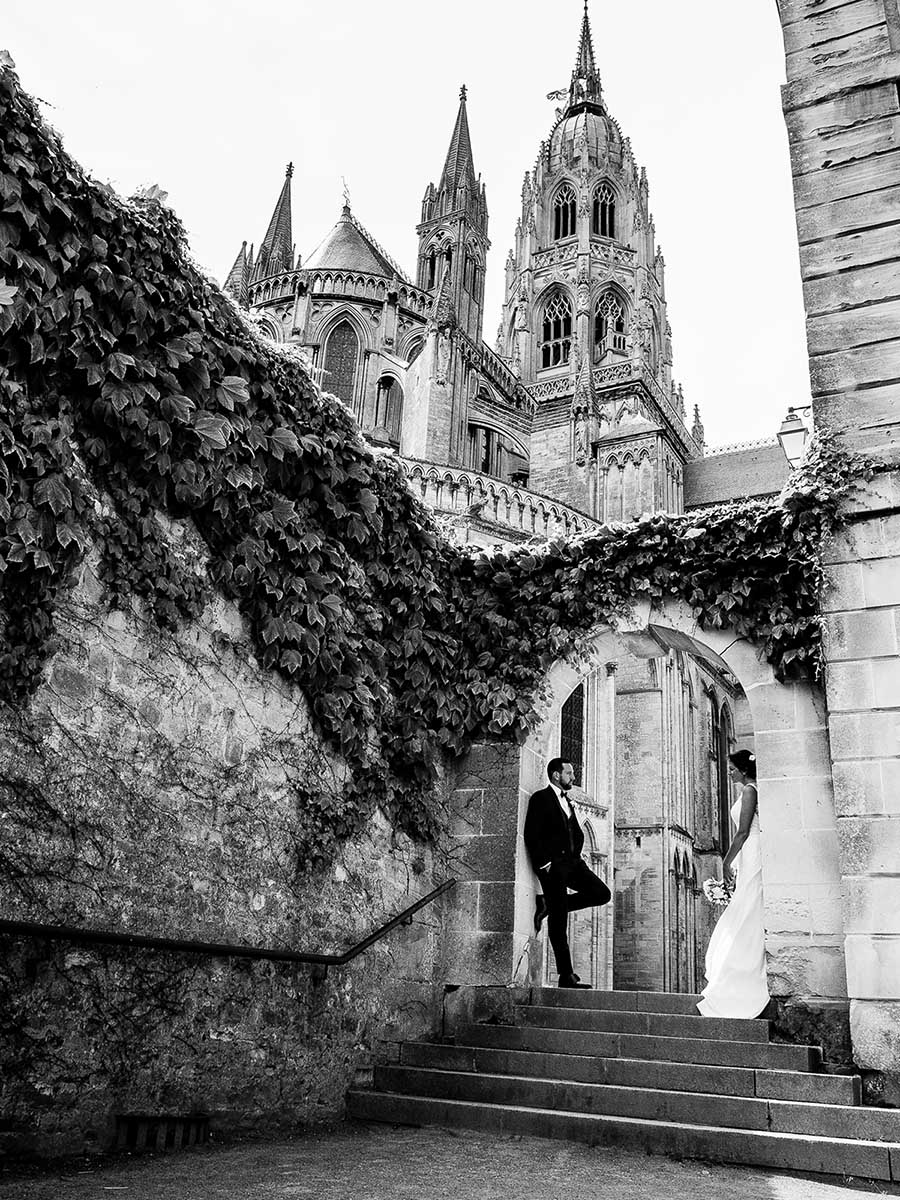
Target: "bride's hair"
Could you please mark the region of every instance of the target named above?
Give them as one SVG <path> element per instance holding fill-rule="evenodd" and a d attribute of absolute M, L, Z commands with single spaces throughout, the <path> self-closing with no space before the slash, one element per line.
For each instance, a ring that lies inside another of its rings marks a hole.
<path fill-rule="evenodd" d="M 756 780 L 756 758 L 753 753 L 745 749 L 741 749 L 729 755 L 729 761 L 742 773 L 752 780 Z"/>

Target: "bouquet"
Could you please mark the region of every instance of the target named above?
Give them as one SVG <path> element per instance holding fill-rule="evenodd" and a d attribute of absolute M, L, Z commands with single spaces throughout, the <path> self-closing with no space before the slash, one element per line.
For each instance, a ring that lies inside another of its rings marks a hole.
<path fill-rule="evenodd" d="M 722 880 L 711 878 L 704 881 L 702 887 L 705 897 L 710 904 L 716 907 L 725 907 L 729 903 L 735 887 L 733 880 Z"/>

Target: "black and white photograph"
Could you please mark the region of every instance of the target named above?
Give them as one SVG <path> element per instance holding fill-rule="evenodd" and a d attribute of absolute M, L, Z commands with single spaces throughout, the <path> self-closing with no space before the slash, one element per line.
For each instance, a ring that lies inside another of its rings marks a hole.
<path fill-rule="evenodd" d="M 455 2 L 181 0 L 6 0 L 0 15 L 0 1200 L 457 1200 L 843 1200 L 900 1193 L 900 7 L 897 0 Z"/>

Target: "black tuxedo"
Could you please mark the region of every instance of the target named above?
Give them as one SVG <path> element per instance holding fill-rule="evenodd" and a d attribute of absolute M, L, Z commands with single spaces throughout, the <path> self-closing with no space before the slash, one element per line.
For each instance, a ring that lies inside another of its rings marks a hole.
<path fill-rule="evenodd" d="M 586 907 L 603 905 L 612 898 L 607 885 L 580 859 L 584 843 L 584 834 L 574 813 L 567 818 L 554 789 L 549 785 L 530 796 L 524 827 L 524 842 L 532 865 L 541 883 L 547 908 L 548 935 L 555 957 L 559 977 L 570 977 L 573 971 L 567 933 L 567 918 L 569 912 Z"/>
<path fill-rule="evenodd" d="M 537 872 L 548 863 L 580 859 L 584 841 L 584 834 L 574 814 L 566 821 L 557 794 L 551 785 L 534 793 L 529 801 L 524 828 L 524 840 L 533 868 Z"/>

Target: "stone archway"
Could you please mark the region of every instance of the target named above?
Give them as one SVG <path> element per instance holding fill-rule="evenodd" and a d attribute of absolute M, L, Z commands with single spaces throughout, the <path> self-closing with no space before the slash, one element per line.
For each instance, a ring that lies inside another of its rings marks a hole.
<path fill-rule="evenodd" d="M 549 698 L 544 721 L 522 746 L 485 745 L 475 748 L 467 760 L 457 788 L 465 879 L 449 923 L 445 967 L 448 979 L 470 983 L 537 982 L 530 974 L 535 884 L 520 837 L 528 795 L 543 783 L 546 760 L 558 751 L 551 744 L 561 706 L 579 682 L 626 652 L 649 659 L 679 649 L 735 676 L 749 702 L 757 758 L 766 901 L 766 940 L 770 993 L 813 1010 L 847 1009 L 841 902 L 841 882 L 824 698 L 811 683 L 780 683 L 753 645 L 730 630 L 701 630 L 690 608 L 673 603 L 651 611 L 646 605 L 617 629 L 599 628 L 588 642 L 588 652 L 578 666 L 557 662 L 546 679 Z"/>

